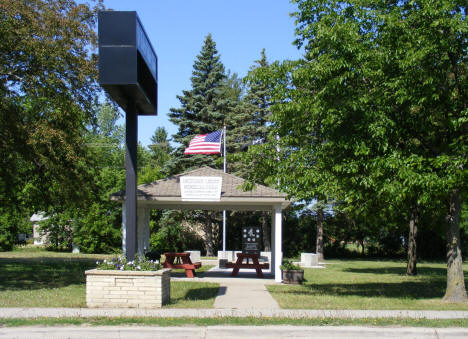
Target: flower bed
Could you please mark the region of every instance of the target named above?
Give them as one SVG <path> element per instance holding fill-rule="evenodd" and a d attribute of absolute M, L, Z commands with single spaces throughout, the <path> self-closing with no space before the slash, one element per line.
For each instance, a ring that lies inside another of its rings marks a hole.
<path fill-rule="evenodd" d="M 120 257 L 110 260 L 106 260 L 101 263 L 97 262 L 98 268 L 86 271 L 86 298 L 88 307 L 117 307 L 140 308 L 159 308 L 170 301 L 170 269 L 160 269 L 159 263 L 137 258 L 133 261 L 127 263 L 124 258 Z"/>

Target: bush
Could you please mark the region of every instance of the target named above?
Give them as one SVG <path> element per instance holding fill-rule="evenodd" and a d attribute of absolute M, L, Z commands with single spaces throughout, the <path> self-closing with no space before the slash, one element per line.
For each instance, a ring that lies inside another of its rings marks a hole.
<path fill-rule="evenodd" d="M 17 214 L 12 211 L 4 209 L 0 209 L 0 251 L 9 251 L 13 249 L 16 240 L 16 236 L 18 232 L 18 226 L 21 220 L 21 219 Z"/>
<path fill-rule="evenodd" d="M 302 270 L 302 269 L 299 265 L 293 264 L 293 262 L 291 260 L 285 259 L 281 262 L 283 263 L 280 265 L 281 270 L 285 271 L 288 270 Z"/>

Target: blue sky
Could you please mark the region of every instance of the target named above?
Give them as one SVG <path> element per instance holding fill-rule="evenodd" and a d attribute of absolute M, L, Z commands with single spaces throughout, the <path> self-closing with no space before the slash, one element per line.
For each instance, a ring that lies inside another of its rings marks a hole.
<path fill-rule="evenodd" d="M 301 54 L 292 43 L 294 39 L 294 19 L 288 15 L 296 9 L 288 0 L 132 0 L 103 0 L 107 9 L 136 11 L 147 33 L 158 56 L 158 117 L 139 117 L 139 141 L 144 145 L 150 144 L 150 139 L 157 127 L 164 126 L 170 135 L 177 133 L 177 127 L 170 122 L 167 115 L 171 107 L 181 107 L 176 96 L 191 88 L 190 80 L 194 59 L 200 51 L 206 35 L 211 32 L 225 68 L 244 76 L 255 60 L 259 59 L 261 49 L 265 47 L 268 61 L 291 59 L 297 59 Z"/>

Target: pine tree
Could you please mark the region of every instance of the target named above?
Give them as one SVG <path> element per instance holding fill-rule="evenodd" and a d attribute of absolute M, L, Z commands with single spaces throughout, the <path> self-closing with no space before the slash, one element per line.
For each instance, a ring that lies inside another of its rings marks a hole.
<path fill-rule="evenodd" d="M 169 115 L 172 122 L 179 126 L 177 134 L 173 135 L 173 140 L 180 144 L 168 165 L 170 173 L 179 173 L 187 169 L 208 166 L 215 168 L 222 168 L 221 155 L 183 155 L 184 150 L 195 135 L 209 133 L 221 129 L 235 110 L 236 100 L 236 90 L 234 86 L 230 86 L 222 63 L 211 34 L 207 35 L 200 53 L 194 62 L 191 80 L 192 89 L 183 91 L 181 95 L 177 96 L 181 104 L 181 108 L 171 108 Z M 217 241 L 214 236 L 217 232 L 217 222 L 213 212 L 205 212 L 203 219 L 205 235 L 204 239 L 206 252 L 208 256 L 214 255 Z"/>
<path fill-rule="evenodd" d="M 268 124 L 271 114 L 270 108 L 271 104 L 271 99 L 268 86 L 266 82 L 262 80 L 263 74 L 268 68 L 268 62 L 266 57 L 265 48 L 261 52 L 261 58 L 255 61 L 244 81 L 246 88 L 246 94 L 243 100 L 243 113 L 237 117 L 239 122 L 233 134 L 242 140 L 244 148 L 249 147 L 256 143 L 265 143 L 268 132 Z M 261 212 L 261 220 L 264 250 L 271 251 L 269 217 L 268 212 Z M 251 168 L 250 163 L 238 161 L 243 156 L 239 153 L 233 155 L 233 158 L 238 160 L 237 173 L 240 176 L 245 176 Z M 263 181 L 258 183 L 266 184 Z"/>
<path fill-rule="evenodd" d="M 249 125 L 249 135 L 252 141 L 265 141 L 268 133 L 268 122 L 270 121 L 271 113 L 270 109 L 271 103 L 270 91 L 266 82 L 262 80 L 262 73 L 269 67 L 264 48 L 261 52 L 261 58 L 255 61 L 255 63 L 251 68 L 249 74 L 245 79 L 245 82 L 247 86 L 247 93 L 244 99 L 248 105 L 249 113 L 251 117 Z"/>
<path fill-rule="evenodd" d="M 191 80 L 192 90 L 184 90 L 182 95 L 177 96 L 181 104 L 181 108 L 171 108 L 169 113 L 170 119 L 173 123 L 179 126 L 177 134 L 173 135 L 173 140 L 181 145 L 175 151 L 175 155 L 171 164 L 171 170 L 174 174 L 185 170 L 202 166 L 219 167 L 221 162 L 216 160 L 220 157 L 216 155 L 191 155 L 185 156 L 183 153 L 190 141 L 195 135 L 209 133 L 223 128 L 226 117 L 232 109 L 232 101 L 226 94 L 226 79 L 225 68 L 221 61 L 215 43 L 210 33 L 205 40 L 200 53 L 194 62 Z"/>

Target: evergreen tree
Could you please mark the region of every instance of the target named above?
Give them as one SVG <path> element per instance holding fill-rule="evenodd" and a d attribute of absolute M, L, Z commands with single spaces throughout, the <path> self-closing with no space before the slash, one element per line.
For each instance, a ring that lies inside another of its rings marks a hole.
<path fill-rule="evenodd" d="M 200 53 L 195 60 L 191 79 L 192 89 L 183 91 L 182 95 L 177 96 L 181 104 L 181 108 L 171 108 L 169 115 L 172 122 L 179 126 L 178 134 L 173 135 L 173 140 L 181 145 L 175 151 L 172 159 L 168 164 L 170 173 L 179 173 L 187 169 L 208 166 L 215 168 L 222 168 L 221 155 L 184 155 L 184 150 L 195 135 L 213 132 L 222 128 L 229 116 L 234 111 L 236 92 L 234 87 L 228 85 L 225 69 L 210 33 L 205 40 Z M 214 255 L 217 241 L 214 236 L 218 227 L 216 219 L 213 212 L 204 212 L 204 245 L 208 256 Z"/>
<path fill-rule="evenodd" d="M 268 133 L 268 123 L 271 117 L 271 109 L 270 111 L 271 102 L 270 91 L 267 82 L 262 79 L 262 74 L 269 67 L 264 48 L 261 52 L 261 58 L 255 61 L 255 63 L 251 68 L 249 73 L 245 80 L 247 87 L 247 93 L 244 99 L 248 106 L 248 113 L 250 116 L 250 121 L 248 125 L 249 130 L 247 134 L 252 142 L 264 142 Z"/>
<path fill-rule="evenodd" d="M 215 43 L 210 33 L 205 40 L 200 53 L 194 62 L 191 80 L 192 90 L 184 90 L 182 95 L 177 96 L 181 104 L 181 108 L 171 108 L 169 113 L 170 119 L 173 123 L 179 126 L 178 132 L 173 136 L 173 140 L 181 145 L 175 151 L 174 157 L 170 165 L 171 172 L 176 173 L 192 168 L 203 166 L 220 167 L 217 163 L 218 155 L 183 155 L 184 150 L 195 135 L 209 133 L 223 128 L 224 123 L 227 116 L 232 108 L 232 102 L 226 95 L 226 79 L 225 68 L 221 61 Z"/>
<path fill-rule="evenodd" d="M 152 143 L 149 147 L 150 147 L 151 158 L 152 158 L 156 166 L 163 168 L 170 159 L 170 153 L 172 152 L 172 148 L 169 142 L 167 132 L 164 127 L 158 127 L 150 139 Z"/>
<path fill-rule="evenodd" d="M 264 49 L 262 49 L 260 59 L 255 61 L 248 74 L 244 79 L 244 83 L 246 87 L 246 94 L 243 99 L 242 112 L 237 118 L 239 122 L 233 132 L 234 136 L 242 143 L 241 148 L 251 147 L 253 144 L 265 142 L 268 132 L 268 123 L 271 116 L 270 105 L 271 107 L 271 98 L 269 94 L 268 82 L 263 80 L 263 74 L 268 67 L 268 63 Z M 262 226 L 262 231 L 264 250 L 271 251 L 269 216 L 269 212 L 262 212 L 260 218 L 260 222 Z M 236 174 L 242 177 L 247 175 L 253 168 L 250 162 L 241 161 L 236 170 Z M 243 156 L 239 153 L 232 156 L 232 161 L 238 161 Z M 262 180 L 257 183 L 266 184 Z"/>

